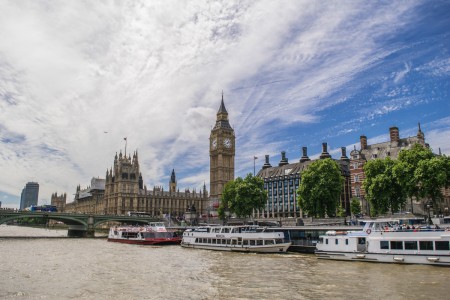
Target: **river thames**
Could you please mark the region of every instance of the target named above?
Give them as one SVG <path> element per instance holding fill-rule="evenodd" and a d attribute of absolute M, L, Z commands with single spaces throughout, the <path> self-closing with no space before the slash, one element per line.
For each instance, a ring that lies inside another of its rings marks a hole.
<path fill-rule="evenodd" d="M 61 231 L 0 225 L 0 243 L 0 299 L 448 299 L 450 278 L 450 268 L 414 265 L 401 265 L 317 260 L 314 255 L 292 253 L 282 254 L 254 254 L 221 252 L 183 248 L 179 246 L 145 246 L 111 243 L 102 238 L 88 239 L 63 238 L 68 231 Z M 24 238 L 9 238 L 14 236 L 24 236 Z M 32 238 L 44 236 L 50 238 Z"/>

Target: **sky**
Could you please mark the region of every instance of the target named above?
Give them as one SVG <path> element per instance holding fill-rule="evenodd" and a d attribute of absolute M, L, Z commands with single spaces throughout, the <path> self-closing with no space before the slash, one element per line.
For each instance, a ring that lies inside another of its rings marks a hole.
<path fill-rule="evenodd" d="M 137 150 L 144 183 L 150 190 L 156 185 L 167 188 L 172 169 L 176 172 L 178 187 L 200 190 L 204 183 L 209 187 L 209 137 L 223 95 L 230 122 L 236 133 L 235 175 L 241 177 L 262 167 L 265 155 L 270 155 L 271 165 L 278 165 L 281 151 L 285 151 L 290 163 L 298 161 L 304 145 L 312 159 L 320 154 L 322 142 L 326 142 L 333 157 L 340 158 L 340 147 L 359 148 L 359 135 L 367 135 L 369 144 L 388 140 L 389 127 L 398 126 L 401 138 L 416 135 L 419 122 L 432 151 L 450 155 L 450 1 L 348 1 L 302 0 L 282 1 L 170 1 L 77 1 L 1 0 L 0 6 L 0 197 L 3 207 L 19 208 L 21 190 L 28 181 L 40 183 L 39 204 L 49 204 L 52 193 L 67 193 L 68 202 L 72 202 L 77 185 L 86 188 L 93 177 L 105 178 L 106 170 L 113 166 L 114 155 L 124 150 L 127 136 L 127 154 Z"/>

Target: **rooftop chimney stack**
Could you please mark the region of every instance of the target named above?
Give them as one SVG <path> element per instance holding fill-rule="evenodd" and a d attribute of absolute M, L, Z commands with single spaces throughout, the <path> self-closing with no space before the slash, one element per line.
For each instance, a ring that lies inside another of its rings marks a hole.
<path fill-rule="evenodd" d="M 262 169 L 264 169 L 272 167 L 269 161 L 269 155 L 265 155 L 265 163 L 262 167 Z"/>
<path fill-rule="evenodd" d="M 281 162 L 280 160 L 279 166 L 287 165 L 288 163 L 288 159 L 286 157 L 286 153 L 287 152 L 283 151 L 281 153 L 282 158 L 281 156 Z"/>
<path fill-rule="evenodd" d="M 361 150 L 366 150 L 367 148 L 367 137 L 365 135 L 361 135 L 360 138 L 360 146 Z"/>
<path fill-rule="evenodd" d="M 396 147 L 397 145 L 398 147 L 399 137 L 399 131 L 398 127 L 394 127 L 396 126 L 389 128 L 390 136 L 390 140 L 392 145 Z"/>
<path fill-rule="evenodd" d="M 349 159 L 346 154 L 346 147 L 341 147 L 341 156 L 340 160 L 349 161 Z"/>
<path fill-rule="evenodd" d="M 325 143 L 322 143 L 322 152 L 320 156 L 320 159 L 331 158 L 331 156 L 327 151 L 327 143 L 323 142 Z"/>
<path fill-rule="evenodd" d="M 300 162 L 310 161 L 310 159 L 307 154 L 307 147 L 302 147 L 302 156 L 300 160 Z"/>

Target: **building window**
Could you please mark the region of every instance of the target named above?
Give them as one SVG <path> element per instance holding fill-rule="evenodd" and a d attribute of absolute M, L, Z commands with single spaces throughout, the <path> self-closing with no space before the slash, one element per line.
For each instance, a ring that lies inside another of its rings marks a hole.
<path fill-rule="evenodd" d="M 354 178 L 354 182 L 359 182 L 359 175 L 355 175 Z"/>
<path fill-rule="evenodd" d="M 360 188 L 359 187 L 355 187 L 355 195 L 356 197 L 360 197 Z"/>

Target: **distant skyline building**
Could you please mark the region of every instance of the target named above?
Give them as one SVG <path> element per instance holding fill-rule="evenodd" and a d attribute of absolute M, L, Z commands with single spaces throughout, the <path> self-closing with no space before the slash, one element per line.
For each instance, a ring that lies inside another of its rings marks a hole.
<path fill-rule="evenodd" d="M 39 184 L 36 182 L 28 182 L 24 188 L 23 189 L 21 195 L 20 208 L 21 210 L 31 206 L 32 205 L 37 205 L 38 203 L 39 188 Z"/>

